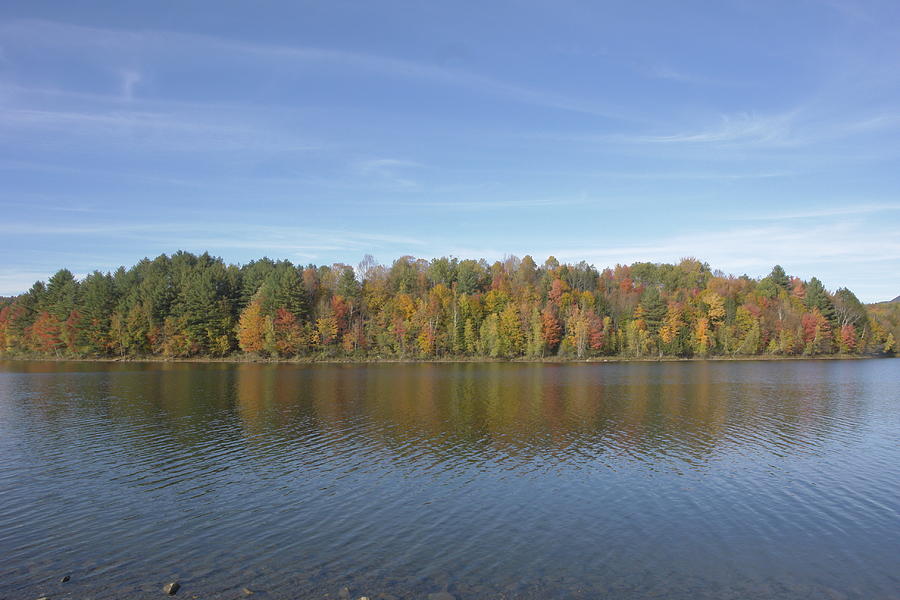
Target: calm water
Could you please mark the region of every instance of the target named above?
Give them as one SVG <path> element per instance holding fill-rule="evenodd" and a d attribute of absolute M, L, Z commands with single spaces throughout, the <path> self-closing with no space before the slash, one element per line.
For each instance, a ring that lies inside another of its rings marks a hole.
<path fill-rule="evenodd" d="M 847 361 L 534 365 L 525 364 L 297 365 L 0 363 L 0 599 L 160 597 L 161 585 L 177 577 L 183 584 L 179 597 L 236 598 L 245 585 L 269 598 L 325 598 L 347 585 L 357 594 L 416 598 L 445 589 L 461 598 L 900 598 L 900 360 Z"/>

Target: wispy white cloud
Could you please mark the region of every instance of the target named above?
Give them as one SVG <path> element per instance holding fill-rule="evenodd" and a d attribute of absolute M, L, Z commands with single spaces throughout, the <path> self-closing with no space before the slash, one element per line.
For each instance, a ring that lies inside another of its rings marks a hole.
<path fill-rule="evenodd" d="M 421 163 L 409 160 L 386 158 L 362 160 L 358 165 L 358 172 L 365 176 L 373 177 L 382 183 L 387 183 L 390 187 L 409 190 L 421 187 L 418 182 L 406 174 L 411 170 L 423 167 Z"/>
<path fill-rule="evenodd" d="M 27 161 L 7 160 L 0 160 L 0 171 L 30 171 L 40 173 L 48 173 L 70 175 L 88 175 L 95 179 L 100 178 L 123 179 L 144 182 L 150 182 L 189 187 L 208 187 L 209 182 L 149 174 L 145 172 L 137 172 L 121 169 L 109 169 L 62 165 L 50 163 L 43 163 Z M 60 197 L 56 193 L 55 198 Z"/>
<path fill-rule="evenodd" d="M 878 114 L 848 123 L 843 128 L 848 134 L 893 131 L 900 128 L 900 113 L 886 113 Z"/>
<path fill-rule="evenodd" d="M 774 158 L 773 151 L 780 151 L 782 160 L 787 158 L 793 165 L 804 158 L 825 158 L 831 155 L 840 157 L 844 160 L 878 158 L 867 154 L 860 155 L 856 146 L 848 146 L 849 142 L 859 141 L 865 149 L 864 141 L 878 135 L 896 135 L 900 129 L 900 115 L 888 112 L 853 113 L 845 110 L 813 110 L 805 105 L 798 105 L 790 110 L 769 114 L 747 112 L 693 117 L 692 124 L 676 129 L 668 124 L 668 132 L 657 126 L 638 131 L 634 128 L 616 133 L 568 132 L 540 132 L 526 133 L 523 137 L 590 144 L 609 149 L 614 148 L 621 152 L 632 148 L 636 151 L 666 153 L 690 151 L 690 156 L 719 161 L 739 159 L 743 161 L 747 155 L 733 153 L 754 151 L 759 156 Z"/>
<path fill-rule="evenodd" d="M 748 84 L 728 79 L 714 78 L 696 74 L 679 69 L 663 64 L 652 64 L 641 69 L 643 73 L 652 78 L 685 84 L 691 84 L 707 86 L 726 86 L 733 87 L 735 86 L 744 87 Z"/>
<path fill-rule="evenodd" d="M 128 100 L 133 99 L 135 87 L 141 82 L 142 77 L 140 72 L 130 69 L 126 69 L 121 71 L 121 92 L 123 97 Z"/>
<path fill-rule="evenodd" d="M 462 199 L 442 201 L 432 200 L 426 200 L 392 202 L 399 205 L 461 210 L 468 211 L 495 210 L 501 210 L 513 208 L 548 207 L 574 205 L 605 202 L 612 203 L 608 199 L 603 201 L 589 198 L 586 194 L 564 197 L 526 197 L 502 200 L 470 200 Z"/>
<path fill-rule="evenodd" d="M 813 209 L 764 214 L 751 214 L 734 217 L 734 219 L 752 221 L 777 221 L 795 219 L 817 219 L 850 216 L 868 215 L 878 213 L 900 211 L 900 204 L 896 203 L 868 204 L 856 204 L 857 200 L 851 200 L 844 206 L 836 206 Z"/>
<path fill-rule="evenodd" d="M 0 112 L 0 130 L 8 136 L 17 136 L 22 145 L 46 145 L 50 139 L 56 147 L 81 144 L 87 140 L 102 141 L 105 149 L 116 145 L 130 151 L 140 149 L 223 152 L 231 151 L 304 152 L 321 148 L 322 144 L 305 139 L 302 134 L 295 134 L 273 127 L 221 115 L 193 115 L 177 113 L 119 110 L 72 111 L 68 110 L 45 110 L 22 108 L 7 108 Z M 37 137 L 42 134 L 54 133 L 53 138 Z"/>
<path fill-rule="evenodd" d="M 204 55 L 215 57 L 219 62 L 224 52 L 240 63 L 240 58 L 254 57 L 261 59 L 299 64 L 318 64 L 370 72 L 393 78 L 463 88 L 476 95 L 491 95 L 522 103 L 613 118 L 635 118 L 620 107 L 606 106 L 599 102 L 567 97 L 558 93 L 508 82 L 488 75 L 411 60 L 332 48 L 298 47 L 259 44 L 205 35 L 157 31 L 132 31 L 87 27 L 43 20 L 19 19 L 0 23 L 0 42 L 71 48 L 89 49 L 101 56 L 115 53 L 171 55 L 188 48 L 195 61 Z"/>
<path fill-rule="evenodd" d="M 0 224 L 0 233 L 12 236 L 13 235 L 29 236 L 36 235 L 58 235 L 69 236 L 92 235 L 107 235 L 111 237 L 119 237 L 130 236 L 142 231 L 153 231 L 160 226 L 152 224 L 118 223 L 72 224 L 54 224 L 34 222 L 13 222 L 7 221 Z"/>
<path fill-rule="evenodd" d="M 618 139 L 625 142 L 668 144 L 765 144 L 769 145 L 795 143 L 796 139 L 792 137 L 793 131 L 792 125 L 799 111 L 792 111 L 788 113 L 767 116 L 751 113 L 741 113 L 733 115 L 722 115 L 715 126 L 694 131 L 684 131 L 673 134 L 622 136 Z"/>
<path fill-rule="evenodd" d="M 662 79 L 677 81 L 691 81 L 694 79 L 681 72 L 666 66 L 660 65 L 656 65 L 646 70 L 650 76 Z"/>
<path fill-rule="evenodd" d="M 794 172 L 786 170 L 757 170 L 743 173 L 732 172 L 666 171 L 623 172 L 585 172 L 585 176 L 615 179 L 648 180 L 686 180 L 709 181 L 732 181 L 756 179 L 769 179 L 793 176 Z"/>
<path fill-rule="evenodd" d="M 73 203 L 69 205 L 55 205 L 48 202 L 48 198 L 44 197 L 38 197 L 32 202 L 18 202 L 4 201 L 0 200 L 0 207 L 6 207 L 15 209 L 24 208 L 35 210 L 56 212 L 73 213 L 100 213 L 108 211 L 91 206 L 77 203 Z"/>
<path fill-rule="evenodd" d="M 413 167 L 421 167 L 421 163 L 409 160 L 385 158 L 373 159 L 362 161 L 359 166 L 361 171 L 366 173 L 382 171 L 386 169 Z"/>
<path fill-rule="evenodd" d="M 777 178 L 795 175 L 796 171 L 785 169 L 764 169 L 750 165 L 736 165 L 732 170 L 721 170 L 710 168 L 704 170 L 695 165 L 679 170 L 675 168 L 659 169 L 631 169 L 609 170 L 584 168 L 580 169 L 560 169 L 538 165 L 531 169 L 516 168 L 489 167 L 445 168 L 446 172 L 468 175 L 475 174 L 490 176 L 502 175 L 556 177 L 568 180 L 579 178 L 646 181 L 684 180 L 689 181 L 730 181 Z M 596 141 L 596 136 L 583 137 L 578 135 L 556 134 L 539 134 L 525 137 L 533 139 L 550 139 L 566 141 L 577 141 L 581 140 Z"/>
<path fill-rule="evenodd" d="M 339 250 L 352 250 L 380 244 L 413 245 L 418 246 L 425 245 L 425 241 L 414 237 L 373 232 L 338 229 L 318 229 L 289 226 L 275 226 L 238 223 L 209 222 L 201 224 L 190 224 L 174 222 L 164 223 L 144 223 L 103 221 L 78 224 L 49 224 L 30 222 L 0 222 L 0 233 L 8 235 L 31 236 L 45 235 L 62 236 L 89 236 L 112 239 L 133 239 L 161 246 L 165 250 L 186 246 L 214 248 L 233 248 L 292 251 Z"/>

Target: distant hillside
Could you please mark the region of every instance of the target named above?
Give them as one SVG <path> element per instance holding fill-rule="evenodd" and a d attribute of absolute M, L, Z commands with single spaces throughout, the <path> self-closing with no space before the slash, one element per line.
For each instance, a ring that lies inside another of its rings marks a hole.
<path fill-rule="evenodd" d="M 892 302 L 900 302 L 900 296 L 897 297 L 890 301 Z"/>

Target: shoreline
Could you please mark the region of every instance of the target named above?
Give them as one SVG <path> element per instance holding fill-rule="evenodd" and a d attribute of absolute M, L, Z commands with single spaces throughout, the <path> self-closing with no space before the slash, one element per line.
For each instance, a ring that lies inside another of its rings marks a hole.
<path fill-rule="evenodd" d="M 433 363 L 454 364 L 477 363 L 546 364 L 583 364 L 628 363 L 695 362 L 797 361 L 860 360 L 874 360 L 895 358 L 894 356 L 858 355 L 837 354 L 837 355 L 803 356 L 775 356 L 753 355 L 699 357 L 595 357 L 582 359 L 557 357 L 535 358 L 450 357 L 440 358 L 397 358 L 305 357 L 284 359 L 259 357 L 188 357 L 184 358 L 142 357 L 0 357 L 0 361 L 29 362 L 76 362 L 99 363 L 189 363 L 208 364 L 212 363 L 235 364 L 291 364 L 300 365 L 323 364 L 347 364 L 351 365 L 374 364 L 426 364 Z"/>

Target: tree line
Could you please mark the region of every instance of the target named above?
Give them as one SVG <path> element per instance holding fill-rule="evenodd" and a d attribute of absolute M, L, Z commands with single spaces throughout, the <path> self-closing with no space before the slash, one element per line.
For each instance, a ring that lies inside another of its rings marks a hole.
<path fill-rule="evenodd" d="M 806 281 L 790 276 L 778 265 L 763 279 L 724 274 L 691 257 L 673 265 L 642 262 L 599 270 L 587 263 L 561 264 L 551 256 L 540 266 L 529 256 L 493 262 L 442 257 L 431 261 L 405 256 L 384 267 L 368 256 L 358 265 L 305 266 L 265 258 L 242 265 L 225 264 L 221 258 L 178 251 L 108 273 L 96 271 L 79 280 L 66 268 L 17 297 L 0 299 L 0 354 L 7 357 L 223 357 L 242 354 L 275 358 L 439 358 L 443 357 L 548 358 L 632 357 L 807 356 L 834 354 L 893 355 L 900 329 L 900 306 L 864 305 L 845 287 L 830 293 L 816 277 Z"/>

